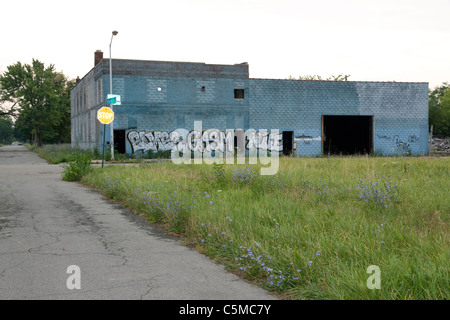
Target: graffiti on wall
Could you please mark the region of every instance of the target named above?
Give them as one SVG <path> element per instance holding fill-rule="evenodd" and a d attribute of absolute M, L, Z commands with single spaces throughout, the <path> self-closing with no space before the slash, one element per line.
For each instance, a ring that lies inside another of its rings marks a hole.
<path fill-rule="evenodd" d="M 411 143 L 418 143 L 419 141 L 419 137 L 415 135 L 412 135 L 408 136 L 408 142 Z"/>
<path fill-rule="evenodd" d="M 411 150 L 411 144 L 415 144 L 419 142 L 419 137 L 415 135 L 410 135 L 405 139 L 401 139 L 399 135 L 388 136 L 390 135 L 377 135 L 378 139 L 381 140 L 386 141 L 393 142 L 394 148 L 396 152 L 405 153 L 409 153 Z"/>
<path fill-rule="evenodd" d="M 139 151 L 146 152 L 151 150 L 156 152 L 157 151 L 163 151 L 172 150 L 175 145 L 174 139 L 171 135 L 172 132 L 162 131 L 152 131 L 148 132 L 144 130 L 140 131 L 133 130 L 128 132 L 127 138 L 131 145 L 133 154 Z"/>
<path fill-rule="evenodd" d="M 295 141 L 298 141 L 303 142 L 304 145 L 308 145 L 311 144 L 312 141 L 320 141 L 323 139 L 320 136 L 315 138 L 312 136 L 308 136 L 303 134 L 299 136 L 297 136 L 295 137 Z"/>
<path fill-rule="evenodd" d="M 234 137 L 240 137 L 239 133 L 235 135 L 234 130 L 202 130 L 201 135 L 199 131 L 193 130 L 189 131 L 177 129 L 169 132 L 160 130 L 149 131 L 143 130 L 140 131 L 132 130 L 127 133 L 127 138 L 131 146 L 131 153 L 133 154 L 139 151 L 143 153 L 151 150 L 155 152 L 172 150 L 181 143 L 187 143 L 190 150 L 195 151 L 207 152 L 216 151 L 224 152 L 228 150 L 234 149 L 236 143 Z M 256 149 L 260 150 L 281 152 L 283 149 L 282 134 L 270 132 L 266 130 L 262 130 L 258 131 L 250 129 L 243 133 L 244 140 L 242 144 L 244 145 L 246 150 L 252 150 Z M 240 142 L 237 142 L 237 146 L 240 147 Z M 200 145 L 197 141 L 201 141 Z"/>

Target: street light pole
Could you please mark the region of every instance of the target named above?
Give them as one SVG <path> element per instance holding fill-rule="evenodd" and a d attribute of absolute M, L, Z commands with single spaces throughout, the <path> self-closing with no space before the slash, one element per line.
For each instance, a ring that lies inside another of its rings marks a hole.
<path fill-rule="evenodd" d="M 110 94 L 113 94 L 112 89 L 112 66 L 111 49 L 113 37 L 118 34 L 118 31 L 113 31 L 112 34 L 109 48 L 110 58 Z M 111 160 L 115 159 L 114 158 L 114 137 L 113 122 L 111 122 L 110 127 L 110 140 L 111 156 Z M 111 103 L 110 107 L 112 111 L 113 104 Z"/>

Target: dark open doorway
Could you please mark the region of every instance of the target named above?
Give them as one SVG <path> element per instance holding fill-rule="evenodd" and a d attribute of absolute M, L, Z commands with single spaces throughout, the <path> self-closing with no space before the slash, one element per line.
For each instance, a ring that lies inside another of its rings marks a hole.
<path fill-rule="evenodd" d="M 292 131 L 283 131 L 282 134 L 283 151 L 283 155 L 290 156 L 292 155 L 293 151 L 293 142 L 294 132 Z"/>
<path fill-rule="evenodd" d="M 359 154 L 371 154 L 373 151 L 373 116 L 336 116 L 322 116 L 322 128 L 323 132 L 322 136 L 323 150 L 323 154 L 336 154 L 340 155 Z"/>
<path fill-rule="evenodd" d="M 126 141 L 125 134 L 125 130 L 114 130 L 114 146 L 116 151 L 120 154 L 125 154 L 126 152 L 126 144 L 125 146 Z"/>

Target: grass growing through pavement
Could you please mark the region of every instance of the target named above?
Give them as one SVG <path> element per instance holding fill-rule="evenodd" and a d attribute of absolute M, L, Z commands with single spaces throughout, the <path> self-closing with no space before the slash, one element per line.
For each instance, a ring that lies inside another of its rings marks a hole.
<path fill-rule="evenodd" d="M 256 166 L 220 165 L 175 165 L 171 163 L 159 163 L 137 167 L 123 166 L 96 168 L 83 178 L 84 183 L 102 191 L 105 195 L 146 216 L 150 222 L 162 222 L 168 232 L 182 235 L 187 242 L 233 271 L 288 299 L 449 299 L 449 222 L 450 158 L 416 158 L 350 157 L 345 158 L 281 158 L 279 174 L 272 176 L 259 176 Z M 367 279 L 372 275 L 366 272 L 370 265 L 379 265 L 381 273 L 381 289 L 367 289 Z"/>

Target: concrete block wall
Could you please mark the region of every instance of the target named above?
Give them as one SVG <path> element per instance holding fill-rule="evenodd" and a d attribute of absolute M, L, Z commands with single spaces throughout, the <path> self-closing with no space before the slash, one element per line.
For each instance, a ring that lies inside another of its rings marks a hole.
<path fill-rule="evenodd" d="M 161 76 L 157 77 L 138 75 L 113 75 L 113 93 L 121 95 L 121 105 L 112 107 L 115 114 L 114 129 L 125 129 L 127 136 L 129 131 L 170 131 L 181 128 L 188 130 L 194 129 L 194 121 L 202 121 L 202 129 L 216 129 L 223 130 L 235 128 L 248 128 L 249 116 L 249 98 L 244 95 L 244 99 L 234 99 L 234 89 L 243 89 L 248 92 L 248 79 L 216 78 L 166 77 Z M 127 153 L 132 153 L 131 145 L 128 140 L 125 147 Z M 106 74 L 102 77 L 104 83 L 108 83 L 110 76 Z M 107 131 L 107 140 L 109 140 L 109 131 Z"/>
<path fill-rule="evenodd" d="M 390 155 L 408 152 L 412 154 L 426 154 L 428 149 L 428 83 L 346 82 L 278 80 L 250 79 L 250 104 L 249 113 L 250 119 L 249 126 L 254 129 L 278 129 L 282 131 L 293 131 L 295 144 L 297 148 L 294 153 L 299 156 L 313 156 L 322 154 L 322 115 L 368 115 L 373 116 L 374 153 Z"/>
<path fill-rule="evenodd" d="M 176 129 L 179 124 L 188 129 L 193 129 L 194 121 L 202 121 L 205 128 L 227 129 L 227 125 L 234 127 L 235 122 L 245 126 L 245 118 L 248 122 L 248 99 L 240 100 L 234 99 L 234 79 L 205 79 L 185 78 L 181 79 L 173 78 L 155 78 L 136 76 L 125 76 L 121 78 L 123 84 L 116 90 L 115 83 L 113 79 L 113 93 L 121 95 L 121 105 L 112 107 L 115 113 L 114 129 L 163 130 Z M 109 80 L 108 76 L 104 76 L 104 82 Z"/>
<path fill-rule="evenodd" d="M 202 121 L 205 129 L 213 128 L 226 129 L 235 125 L 248 126 L 248 99 L 234 100 L 234 88 L 248 90 L 248 65 L 209 65 L 202 63 L 191 63 L 125 60 L 113 59 L 112 93 L 121 95 L 122 106 L 112 106 L 116 117 L 113 123 L 114 129 L 137 130 L 163 130 L 170 131 L 178 128 L 193 129 L 195 121 Z M 109 60 L 102 60 L 71 90 L 72 124 L 72 147 L 78 146 L 83 149 L 101 148 L 104 127 L 97 121 L 96 114 L 99 108 L 105 105 L 106 97 L 110 90 Z M 106 125 L 106 141 L 110 141 L 110 125 Z"/>
<path fill-rule="evenodd" d="M 180 127 L 192 131 L 195 121 L 202 121 L 204 129 L 262 129 L 294 132 L 295 156 L 314 156 L 322 154 L 322 115 L 368 115 L 373 117 L 373 153 L 389 155 L 409 153 L 414 154 L 426 154 L 428 150 L 428 83 L 356 82 L 310 81 L 255 79 L 248 79 L 248 65 L 208 65 L 200 63 L 185 63 L 125 60 L 113 60 L 113 94 L 121 95 L 122 106 L 113 106 L 115 115 L 114 128 L 129 131 L 149 131 L 160 130 L 169 132 Z M 96 118 L 97 110 L 104 105 L 109 91 L 109 60 L 103 60 L 86 75 L 71 91 L 72 133 L 72 145 L 85 149 L 101 148 L 103 127 Z M 234 89 L 244 89 L 244 99 L 234 99 Z M 106 141 L 110 140 L 110 126 L 106 125 Z M 130 143 L 126 142 L 126 151 L 131 152 Z"/>
<path fill-rule="evenodd" d="M 103 105 L 104 97 L 104 87 L 102 78 L 95 78 L 95 73 L 93 68 L 71 91 L 71 141 L 72 147 L 77 147 L 81 149 L 91 149 L 98 148 L 98 141 L 101 141 L 101 125 L 97 119 L 97 110 Z"/>

